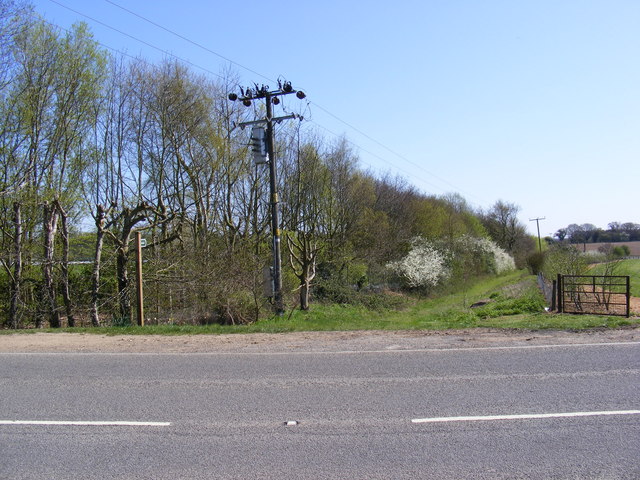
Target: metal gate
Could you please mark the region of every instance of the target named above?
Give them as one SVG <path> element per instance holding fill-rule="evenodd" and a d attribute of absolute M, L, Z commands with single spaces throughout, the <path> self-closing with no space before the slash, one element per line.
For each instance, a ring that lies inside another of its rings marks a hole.
<path fill-rule="evenodd" d="M 557 297 L 558 312 L 563 313 L 592 314 L 630 316 L 630 276 L 567 275 L 558 275 L 557 281 L 558 299 Z"/>

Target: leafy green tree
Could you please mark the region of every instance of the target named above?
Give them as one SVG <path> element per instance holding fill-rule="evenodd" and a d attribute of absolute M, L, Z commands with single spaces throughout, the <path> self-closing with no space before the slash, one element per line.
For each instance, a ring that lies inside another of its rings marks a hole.
<path fill-rule="evenodd" d="M 551 279 L 556 278 L 558 274 L 567 275 L 580 275 L 584 274 L 588 266 L 585 256 L 574 247 L 568 244 L 555 244 L 549 250 L 545 252 L 544 264 L 542 270 L 546 278 Z"/>
<path fill-rule="evenodd" d="M 9 116 L 14 120 L 12 159 L 15 166 L 14 182 L 17 195 L 24 199 L 21 206 L 24 211 L 21 217 L 33 221 L 39 216 L 42 220 L 43 255 L 42 259 L 43 295 L 42 304 L 52 327 L 61 326 L 53 268 L 55 240 L 61 215 L 66 225 L 68 215 L 77 207 L 78 192 L 84 166 L 83 148 L 86 132 L 94 119 L 92 107 L 100 94 L 103 75 L 104 58 L 84 24 L 75 25 L 66 35 L 62 35 L 46 23 L 29 17 L 24 26 L 15 36 L 13 47 L 13 59 L 15 74 L 9 94 L 11 109 Z M 73 316 L 70 311 L 71 303 L 68 295 L 68 269 L 64 263 L 62 281 L 65 286 L 63 292 L 68 316 L 73 323 Z M 25 233 L 33 239 L 34 223 L 24 226 Z M 63 235 L 64 251 L 68 251 L 68 235 Z M 38 317 L 38 325 L 42 323 L 42 317 Z M 34 214 L 40 208 L 42 215 Z"/>

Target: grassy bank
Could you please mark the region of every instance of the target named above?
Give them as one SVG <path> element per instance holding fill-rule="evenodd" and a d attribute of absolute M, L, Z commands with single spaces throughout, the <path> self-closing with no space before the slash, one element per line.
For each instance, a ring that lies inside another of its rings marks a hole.
<path fill-rule="evenodd" d="M 221 325 L 168 325 L 137 327 L 72 328 L 53 330 L 36 330 L 48 332 L 56 331 L 113 335 L 128 334 L 157 334 L 164 335 L 250 333 L 272 333 L 304 331 L 389 330 L 437 330 L 481 327 L 519 329 L 558 329 L 573 330 L 603 327 L 610 328 L 640 324 L 640 319 L 632 318 L 585 315 L 566 315 L 549 314 L 544 311 L 544 301 L 535 284 L 535 277 L 518 272 L 498 277 L 487 278 L 457 293 L 430 299 L 407 299 L 403 308 L 398 310 L 370 310 L 362 306 L 313 304 L 308 312 L 294 311 L 288 312 L 281 317 L 273 317 L 248 325 L 225 326 Z"/>

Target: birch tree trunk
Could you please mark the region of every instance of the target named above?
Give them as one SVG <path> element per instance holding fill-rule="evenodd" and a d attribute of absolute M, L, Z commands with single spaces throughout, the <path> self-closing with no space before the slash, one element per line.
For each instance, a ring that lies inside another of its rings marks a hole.
<path fill-rule="evenodd" d="M 8 323 L 11 329 L 17 329 L 19 324 L 19 316 L 18 312 L 21 293 L 22 275 L 23 266 L 22 263 L 22 239 L 23 235 L 22 230 L 21 205 L 19 202 L 14 202 L 13 206 L 14 214 L 14 251 L 13 274 L 11 278 L 10 288 L 11 290 Z"/>
<path fill-rule="evenodd" d="M 56 235 L 59 216 L 57 208 L 51 203 L 45 201 L 43 209 L 43 226 L 44 256 L 42 265 L 44 288 L 43 297 L 46 317 L 48 316 L 51 328 L 59 328 L 61 325 L 59 312 L 57 308 L 56 292 L 53 274 L 54 250 L 55 235 Z"/>
<path fill-rule="evenodd" d="M 105 209 L 102 205 L 98 205 L 95 223 L 97 228 L 93 270 L 91 280 L 91 304 L 90 315 L 92 326 L 97 327 L 100 325 L 98 304 L 99 298 L 100 277 L 101 269 L 101 259 L 104 241 L 105 227 L 107 213 Z"/>
<path fill-rule="evenodd" d="M 63 247 L 61 269 L 61 291 L 63 298 L 67 319 L 67 323 L 68 327 L 75 327 L 75 319 L 73 311 L 73 305 L 70 294 L 69 279 L 69 251 L 70 247 L 69 243 L 68 216 L 59 201 L 56 200 L 55 207 L 60 215 L 61 235 L 63 243 Z"/>

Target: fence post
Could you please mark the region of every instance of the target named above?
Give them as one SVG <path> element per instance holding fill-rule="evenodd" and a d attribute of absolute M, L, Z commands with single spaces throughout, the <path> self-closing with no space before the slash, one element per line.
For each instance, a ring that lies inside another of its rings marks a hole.
<path fill-rule="evenodd" d="M 136 267 L 137 302 L 138 322 L 138 326 L 144 326 L 144 309 L 143 288 L 142 265 L 142 247 L 141 232 L 137 230 L 136 235 L 136 260 L 137 258 Z"/>
<path fill-rule="evenodd" d="M 630 300 L 631 296 L 630 287 L 630 276 L 626 276 L 626 317 L 629 318 L 630 316 Z"/>
<path fill-rule="evenodd" d="M 552 282 L 552 293 L 551 306 L 550 310 L 555 312 L 556 308 L 557 290 L 557 280 L 554 279 Z"/>
<path fill-rule="evenodd" d="M 558 273 L 557 278 L 557 303 L 558 313 L 563 313 L 563 288 L 562 275 Z"/>

